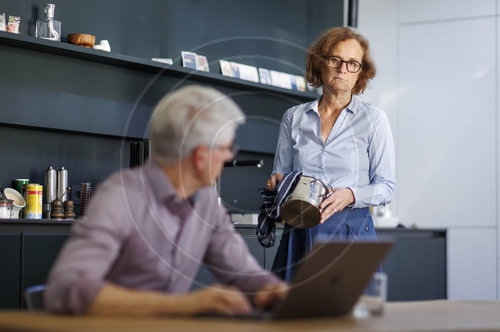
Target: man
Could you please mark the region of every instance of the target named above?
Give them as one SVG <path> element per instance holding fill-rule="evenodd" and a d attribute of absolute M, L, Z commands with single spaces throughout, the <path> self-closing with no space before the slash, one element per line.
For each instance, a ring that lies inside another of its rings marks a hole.
<path fill-rule="evenodd" d="M 236 232 L 225 210 L 218 205 L 212 186 L 223 168 L 224 162 L 233 159 L 232 143 L 237 126 L 244 121 L 244 115 L 234 102 L 214 89 L 190 85 L 165 96 L 156 107 L 151 118 L 151 157 L 144 167 L 121 170 L 102 183 L 93 198 L 86 218 L 75 224 L 72 236 L 64 246 L 50 274 L 45 295 L 46 306 L 50 311 L 80 314 L 126 314 L 131 315 L 166 314 L 192 315 L 201 313 L 244 314 L 251 310 L 251 300 L 259 307 L 269 306 L 286 293 L 286 286 L 275 276 L 261 268 L 248 250 L 244 241 Z M 202 262 L 206 264 L 225 286 L 219 285 L 188 292 Z"/>

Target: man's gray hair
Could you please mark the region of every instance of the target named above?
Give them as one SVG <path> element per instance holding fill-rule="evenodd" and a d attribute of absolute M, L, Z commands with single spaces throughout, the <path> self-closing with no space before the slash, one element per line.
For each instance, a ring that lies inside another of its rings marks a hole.
<path fill-rule="evenodd" d="M 161 163 L 169 165 L 174 164 L 186 157 L 199 145 L 205 145 L 211 148 L 226 144 L 230 144 L 234 138 L 236 128 L 245 121 L 244 114 L 233 100 L 213 88 L 191 85 L 182 88 L 166 95 L 156 106 L 151 117 L 151 149 L 152 157 Z"/>

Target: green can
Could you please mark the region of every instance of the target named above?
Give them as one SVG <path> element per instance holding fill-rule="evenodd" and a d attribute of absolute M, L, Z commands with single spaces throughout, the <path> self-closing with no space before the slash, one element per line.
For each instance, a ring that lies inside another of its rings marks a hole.
<path fill-rule="evenodd" d="M 12 182 L 12 187 L 22 195 L 26 202 L 25 185 L 29 183 L 29 179 L 14 179 Z M 25 218 L 25 211 L 26 207 L 22 209 L 21 209 L 19 213 L 19 218 L 21 219 Z"/>

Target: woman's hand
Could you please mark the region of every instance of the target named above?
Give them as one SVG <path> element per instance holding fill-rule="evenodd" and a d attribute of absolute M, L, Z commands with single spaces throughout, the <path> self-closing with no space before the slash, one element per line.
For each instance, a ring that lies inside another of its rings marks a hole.
<path fill-rule="evenodd" d="M 354 193 L 348 188 L 334 188 L 329 196 L 320 204 L 321 218 L 320 223 L 323 223 L 334 214 L 343 210 L 346 206 L 355 202 Z"/>
<path fill-rule="evenodd" d="M 284 175 L 280 173 L 276 173 L 273 175 L 267 180 L 266 185 L 266 189 L 270 190 L 274 190 L 278 182 L 280 182 L 284 177 Z"/>

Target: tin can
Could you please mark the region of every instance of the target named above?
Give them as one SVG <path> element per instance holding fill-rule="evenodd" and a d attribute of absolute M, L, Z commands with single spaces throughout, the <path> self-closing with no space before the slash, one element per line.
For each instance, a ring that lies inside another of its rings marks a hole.
<path fill-rule="evenodd" d="M 20 179 L 14 179 L 12 182 L 12 188 L 19 192 L 23 197 L 26 201 L 25 188 L 26 184 L 30 183 L 29 182 L 29 179 L 24 179 L 18 178 Z M 25 213 L 26 207 L 24 208 L 22 208 L 19 213 L 19 218 L 21 219 L 25 218 Z"/>
<path fill-rule="evenodd" d="M 26 185 L 26 219 L 42 219 L 42 208 L 43 190 L 43 186 L 39 184 L 30 183 Z"/>

